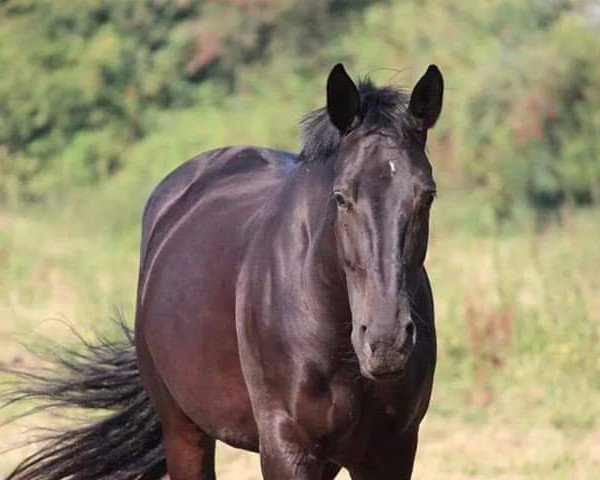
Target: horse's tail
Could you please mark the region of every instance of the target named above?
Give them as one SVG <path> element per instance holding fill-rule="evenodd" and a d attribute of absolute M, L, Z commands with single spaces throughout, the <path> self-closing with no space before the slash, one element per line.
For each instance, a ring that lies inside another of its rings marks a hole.
<path fill-rule="evenodd" d="M 39 441 L 43 442 L 41 449 L 25 458 L 8 476 L 6 480 L 59 480 L 63 479 L 84 480 L 112 479 L 127 480 L 151 480 L 163 478 L 166 474 L 166 465 L 161 439 L 161 429 L 155 410 L 141 384 L 137 365 L 132 333 L 123 323 L 119 321 L 126 338 L 118 343 L 103 339 L 95 343 L 84 342 L 81 350 L 69 349 L 51 355 L 52 366 L 34 372 L 9 370 L 15 378 L 4 395 L 4 407 L 22 401 L 34 400 L 42 402 L 23 413 L 18 418 L 43 410 L 53 410 L 57 408 L 78 408 L 88 412 L 100 411 L 102 416 L 92 415 L 92 419 L 73 427 L 45 431 Z"/>

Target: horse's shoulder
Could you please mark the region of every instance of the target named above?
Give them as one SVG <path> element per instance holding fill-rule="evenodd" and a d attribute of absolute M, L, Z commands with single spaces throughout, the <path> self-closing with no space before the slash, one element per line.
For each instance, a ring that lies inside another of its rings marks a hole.
<path fill-rule="evenodd" d="M 222 178 L 249 173 L 266 168 L 288 171 L 294 167 L 296 160 L 296 155 L 289 152 L 265 148 L 249 146 L 234 146 L 221 148 L 202 153 L 180 165 L 163 178 L 151 192 L 144 208 L 143 221 L 151 221 L 164 205 L 170 204 L 191 188 L 200 183 L 214 182 Z"/>
<path fill-rule="evenodd" d="M 268 183 L 270 177 L 281 177 L 295 166 L 295 154 L 266 148 L 247 146 L 234 146 L 221 148 L 202 153 L 181 164 L 162 179 L 151 192 L 146 202 L 142 217 L 142 258 L 146 257 L 146 251 L 151 238 L 159 231 L 166 230 L 187 212 L 207 192 L 217 190 L 224 180 L 230 185 L 236 185 L 242 188 L 254 177 L 256 183 Z"/>

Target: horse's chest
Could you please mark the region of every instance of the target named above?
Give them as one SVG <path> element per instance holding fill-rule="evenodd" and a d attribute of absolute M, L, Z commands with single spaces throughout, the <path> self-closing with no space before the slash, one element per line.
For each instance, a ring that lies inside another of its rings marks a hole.
<path fill-rule="evenodd" d="M 420 402 L 418 395 L 405 395 L 397 388 L 377 389 L 366 386 L 361 382 L 354 379 L 337 378 L 325 388 L 317 389 L 313 383 L 310 388 L 306 388 L 298 398 L 296 414 L 300 424 L 308 431 L 313 439 L 317 441 L 320 450 L 328 457 L 342 463 L 354 461 L 364 455 L 371 441 L 384 431 L 402 431 L 413 421 Z"/>

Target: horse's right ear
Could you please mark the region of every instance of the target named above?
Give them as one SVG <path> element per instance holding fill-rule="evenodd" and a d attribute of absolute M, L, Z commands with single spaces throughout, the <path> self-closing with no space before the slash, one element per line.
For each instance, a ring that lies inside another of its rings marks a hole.
<path fill-rule="evenodd" d="M 327 82 L 327 109 L 329 117 L 334 126 L 343 134 L 347 133 L 351 128 L 360 110 L 360 97 L 358 89 L 346 72 L 342 64 L 340 62 L 334 66 L 329 75 Z"/>

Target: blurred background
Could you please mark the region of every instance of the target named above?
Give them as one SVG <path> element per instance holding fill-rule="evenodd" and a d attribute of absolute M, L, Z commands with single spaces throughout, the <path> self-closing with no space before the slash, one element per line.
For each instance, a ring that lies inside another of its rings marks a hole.
<path fill-rule="evenodd" d="M 132 322 L 137 270 L 141 208 L 152 187 L 173 168 L 198 152 L 228 144 L 254 144 L 299 150 L 299 119 L 307 112 L 324 104 L 325 79 L 332 65 L 341 60 L 355 78 L 369 75 L 378 83 L 411 87 L 431 62 L 444 72 L 447 90 L 441 120 L 430 136 L 429 151 L 439 188 L 432 215 L 432 231 L 427 263 L 435 293 L 439 339 L 439 363 L 430 413 L 424 422 L 414 475 L 415 479 L 600 479 L 600 0 L 394 0 L 383 1 L 351 0 L 0 0 L 0 361 L 4 366 L 36 366 L 19 341 L 29 345 L 40 333 L 68 345 L 77 341 L 64 322 L 74 325 L 87 337 L 110 332 L 116 307 Z M 222 448 L 219 454 L 220 479 L 260 479 L 257 457 Z M 0 451 L 15 445 L 32 433 L 20 422 L 2 429 Z M 1 478 L 27 450 L 14 450 L 0 457 Z M 0 419 L 20 411 L 11 407 L 0 412 Z"/>

